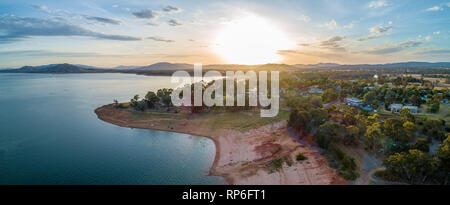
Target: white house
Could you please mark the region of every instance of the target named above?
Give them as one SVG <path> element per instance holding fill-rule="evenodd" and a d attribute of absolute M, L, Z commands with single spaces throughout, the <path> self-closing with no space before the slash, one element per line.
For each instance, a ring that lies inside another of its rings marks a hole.
<path fill-rule="evenodd" d="M 397 112 L 404 107 L 403 106 L 402 104 L 392 104 L 390 105 L 389 106 L 390 111 Z"/>
<path fill-rule="evenodd" d="M 350 98 L 346 98 L 346 104 L 352 106 L 360 106 L 364 103 L 361 102 L 363 101 L 357 98 L 351 97 Z"/>

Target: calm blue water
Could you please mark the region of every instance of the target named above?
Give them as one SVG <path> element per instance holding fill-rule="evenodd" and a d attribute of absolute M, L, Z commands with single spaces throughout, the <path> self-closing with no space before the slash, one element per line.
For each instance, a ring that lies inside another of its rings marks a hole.
<path fill-rule="evenodd" d="M 112 103 L 115 98 L 121 101 L 127 101 L 135 94 L 145 95 L 146 91 L 175 86 L 169 83 L 170 77 L 155 77 L 121 74 L 73 74 L 63 75 L 41 74 L 0 74 L 0 184 L 223 184 L 224 180 L 219 177 L 206 176 L 214 160 L 215 150 L 214 144 L 210 139 L 182 134 L 157 131 L 123 128 L 103 122 L 96 117 L 94 109 L 102 105 Z"/>

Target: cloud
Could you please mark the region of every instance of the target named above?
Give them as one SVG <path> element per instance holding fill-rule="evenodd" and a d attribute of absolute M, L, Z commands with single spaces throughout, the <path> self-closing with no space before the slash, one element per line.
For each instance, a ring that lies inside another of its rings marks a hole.
<path fill-rule="evenodd" d="M 372 27 L 368 30 L 372 33 L 379 34 L 390 31 L 392 28 L 392 26 L 386 26 L 378 25 L 373 27 Z"/>
<path fill-rule="evenodd" d="M 166 38 L 155 36 L 150 37 L 146 38 L 152 40 L 162 42 L 164 42 L 168 43 L 175 42 L 174 40 L 164 39 Z"/>
<path fill-rule="evenodd" d="M 440 31 L 437 31 L 432 33 L 435 35 L 439 35 L 440 33 Z"/>
<path fill-rule="evenodd" d="M 178 8 L 168 5 L 162 9 L 164 10 L 162 11 L 169 13 L 177 13 L 182 12 L 182 9 Z"/>
<path fill-rule="evenodd" d="M 296 19 L 298 20 L 306 22 L 308 22 L 312 19 L 310 17 L 305 15 L 301 15 L 301 16 Z"/>
<path fill-rule="evenodd" d="M 109 18 L 98 17 L 90 16 L 86 16 L 85 18 L 92 21 L 103 24 L 121 25 L 119 24 L 123 23 L 119 20 L 117 20 Z"/>
<path fill-rule="evenodd" d="M 52 11 L 50 9 L 49 10 L 47 6 L 43 5 L 32 5 L 33 8 L 37 10 L 46 12 L 51 13 Z"/>
<path fill-rule="evenodd" d="M 319 47 L 327 49 L 336 50 L 342 50 L 340 51 L 346 50 L 339 44 L 347 37 L 343 36 L 333 36 L 327 40 L 323 41 L 319 44 Z"/>
<path fill-rule="evenodd" d="M 382 48 L 377 48 L 366 51 L 365 52 L 365 53 L 377 55 L 387 54 L 399 52 L 409 48 L 417 47 L 423 43 L 420 41 L 404 41 L 406 42 L 401 42 L 397 44 L 390 46 Z"/>
<path fill-rule="evenodd" d="M 159 26 L 159 24 L 150 22 L 149 22 L 144 25 L 153 26 Z"/>
<path fill-rule="evenodd" d="M 175 19 L 171 19 L 168 21 L 166 22 L 171 26 L 178 26 L 182 25 L 182 23 Z"/>
<path fill-rule="evenodd" d="M 426 36 L 425 39 L 427 41 L 429 41 L 433 38 L 430 36 Z"/>
<path fill-rule="evenodd" d="M 360 41 L 363 41 L 375 39 L 388 35 L 388 34 L 385 33 L 389 32 L 392 28 L 392 26 L 386 26 L 379 25 L 369 28 L 369 30 L 371 34 L 365 37 L 363 37 L 356 40 Z M 393 22 L 389 22 L 389 25 L 393 24 L 391 23 Z"/>
<path fill-rule="evenodd" d="M 148 9 L 146 9 L 136 12 L 131 13 L 135 16 L 135 17 L 145 19 L 155 19 L 159 17 L 160 15 L 159 13 Z"/>
<path fill-rule="evenodd" d="M 337 23 L 334 19 L 329 22 L 327 22 L 323 24 L 320 25 L 323 27 L 327 27 L 329 29 L 333 29 L 337 28 Z"/>
<path fill-rule="evenodd" d="M 443 9 L 443 8 L 439 6 L 436 6 L 426 9 L 426 11 L 442 11 Z"/>
<path fill-rule="evenodd" d="M 310 44 L 298 44 L 305 47 L 313 47 L 323 49 L 325 49 L 337 51 L 345 51 L 345 48 L 341 46 L 341 42 L 345 39 L 346 39 L 346 36 L 333 36 L 325 40 L 318 43 Z"/>
<path fill-rule="evenodd" d="M 132 36 L 122 35 L 106 34 L 86 29 L 76 25 L 70 23 L 64 20 L 56 18 L 50 19 L 45 19 L 26 17 L 8 16 L 0 17 L 0 33 L 4 34 L 0 36 L 0 43 L 9 43 L 22 40 L 28 38 L 36 36 L 80 36 L 91 37 L 99 39 L 117 40 L 124 41 L 134 41 L 142 39 Z"/>
<path fill-rule="evenodd" d="M 372 1 L 368 3 L 368 7 L 371 8 L 378 8 L 388 6 L 388 3 L 384 0 L 378 0 L 376 1 Z"/>
<path fill-rule="evenodd" d="M 118 8 L 120 6 L 116 4 L 111 6 L 114 8 Z"/>

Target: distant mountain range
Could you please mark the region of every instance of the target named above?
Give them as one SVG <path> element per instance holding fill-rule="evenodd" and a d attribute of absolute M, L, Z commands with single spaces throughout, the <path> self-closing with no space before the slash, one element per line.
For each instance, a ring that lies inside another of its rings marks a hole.
<path fill-rule="evenodd" d="M 76 64 L 54 64 L 38 66 L 26 66 L 15 69 L 0 69 L 0 72 L 7 73 L 126 73 L 149 74 L 153 73 L 156 74 L 164 74 L 164 71 L 184 70 L 188 71 L 192 71 L 194 67 L 194 64 L 175 63 L 161 62 L 146 66 L 119 66 L 112 68 L 104 68 L 92 66 Z M 440 62 L 436 63 L 422 62 L 402 62 L 402 63 L 374 64 L 343 65 L 333 63 L 303 64 L 290 65 L 282 64 L 247 65 L 220 64 L 216 65 L 204 65 L 202 69 L 209 70 L 231 70 L 240 69 L 244 70 L 249 69 L 269 69 L 288 70 L 324 68 L 342 69 L 361 68 L 381 68 L 379 69 L 388 68 L 450 68 L 450 62 Z"/>
<path fill-rule="evenodd" d="M 35 66 L 25 66 L 21 68 L 17 69 L 10 69 L 0 70 L 0 72 L 17 73 L 90 73 L 100 69 L 85 68 L 78 66 L 70 64 L 49 64 L 51 65 Z"/>

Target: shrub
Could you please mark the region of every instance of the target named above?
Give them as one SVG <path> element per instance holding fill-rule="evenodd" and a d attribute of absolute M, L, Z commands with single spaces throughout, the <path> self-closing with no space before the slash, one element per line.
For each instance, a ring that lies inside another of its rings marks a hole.
<path fill-rule="evenodd" d="M 117 106 L 120 108 L 129 108 L 130 106 L 130 104 L 126 103 L 121 103 Z"/>
<path fill-rule="evenodd" d="M 296 156 L 296 160 L 299 161 L 300 161 L 308 159 L 303 155 L 304 154 L 300 152 L 300 154 L 299 152 Z"/>

